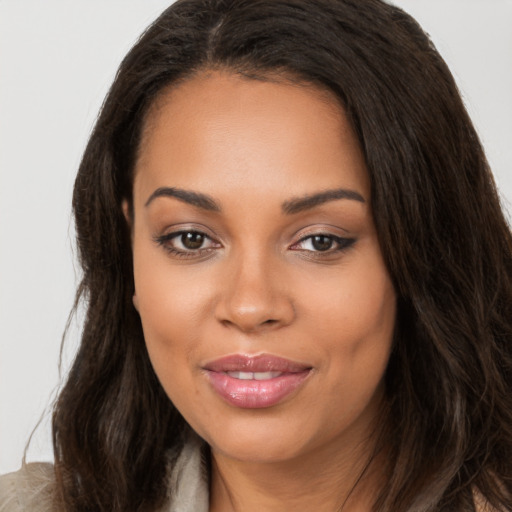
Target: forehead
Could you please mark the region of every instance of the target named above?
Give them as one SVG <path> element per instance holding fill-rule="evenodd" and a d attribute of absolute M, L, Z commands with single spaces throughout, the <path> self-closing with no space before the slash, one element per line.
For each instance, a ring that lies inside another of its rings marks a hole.
<path fill-rule="evenodd" d="M 223 194 L 233 190 L 240 194 L 243 190 L 259 191 L 270 197 L 284 191 L 289 195 L 299 195 L 339 186 L 357 189 L 367 196 L 369 192 L 369 182 L 363 155 L 343 108 L 333 93 L 311 85 L 293 83 L 282 80 L 254 80 L 225 72 L 213 71 L 198 75 L 163 92 L 148 113 L 140 146 L 135 177 L 135 193 L 142 188 L 147 195 L 160 186 L 175 186 L 198 189 L 211 193 Z"/>

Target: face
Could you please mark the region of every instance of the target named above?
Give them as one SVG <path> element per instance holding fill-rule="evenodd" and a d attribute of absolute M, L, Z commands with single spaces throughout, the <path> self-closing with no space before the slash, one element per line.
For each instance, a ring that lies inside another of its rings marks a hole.
<path fill-rule="evenodd" d="M 330 94 L 310 86 L 245 79 L 225 73 L 202 74 L 163 93 L 147 119 L 134 181 L 133 249 L 135 289 L 134 304 L 139 312 L 150 359 L 166 393 L 195 431 L 209 443 L 214 453 L 249 461 L 288 461 L 314 450 L 334 450 L 364 438 L 376 418 L 383 395 L 382 380 L 390 352 L 395 316 L 395 294 L 381 254 L 371 213 L 369 180 L 360 148 L 341 107 Z"/>

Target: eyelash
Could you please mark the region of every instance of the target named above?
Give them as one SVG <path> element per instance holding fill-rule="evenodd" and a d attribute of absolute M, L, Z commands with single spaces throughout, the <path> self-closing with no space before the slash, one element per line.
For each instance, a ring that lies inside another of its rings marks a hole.
<path fill-rule="evenodd" d="M 334 250 L 330 247 L 324 251 L 319 250 L 301 249 L 306 251 L 315 255 L 314 257 L 321 257 L 336 254 L 344 251 L 351 247 L 356 241 L 354 238 L 345 238 L 337 236 L 332 234 L 319 232 L 310 234 L 302 238 L 296 243 L 291 246 L 292 250 L 302 250 L 293 248 L 307 241 L 313 244 L 315 238 L 320 237 L 331 240 L 333 244 L 338 245 Z"/>
<path fill-rule="evenodd" d="M 172 255 L 179 258 L 195 258 L 203 256 L 220 247 L 220 243 L 216 242 L 204 232 L 196 230 L 182 230 L 156 237 L 154 241 Z M 306 235 L 291 246 L 290 250 L 301 251 L 311 253 L 310 257 L 321 259 L 322 258 L 346 251 L 355 243 L 356 239 L 352 238 L 345 238 L 327 233 L 318 232 Z M 209 247 L 185 250 L 176 248 L 171 245 L 171 241 L 190 234 L 202 236 L 206 240 L 213 242 L 213 246 Z M 312 244 L 315 237 L 322 237 L 328 239 L 338 246 L 334 249 L 328 248 L 326 251 L 295 248 L 309 240 Z"/>
<path fill-rule="evenodd" d="M 164 248 L 167 252 L 176 257 L 181 258 L 190 258 L 199 257 L 209 253 L 218 247 L 209 247 L 205 248 L 201 247 L 195 250 L 194 249 L 182 250 L 172 246 L 171 242 L 176 239 L 185 235 L 191 234 L 203 236 L 205 240 L 210 240 L 219 247 L 221 246 L 218 242 L 214 242 L 212 238 L 202 231 L 190 229 L 192 230 L 182 230 L 159 236 L 155 238 L 156 243 Z"/>

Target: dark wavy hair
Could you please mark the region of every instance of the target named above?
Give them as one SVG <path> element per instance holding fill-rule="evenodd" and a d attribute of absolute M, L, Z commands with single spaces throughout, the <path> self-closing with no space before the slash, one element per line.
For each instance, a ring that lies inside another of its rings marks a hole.
<path fill-rule="evenodd" d="M 186 422 L 162 390 L 148 359 L 139 317 L 132 304 L 133 284 L 130 232 L 121 207 L 123 200 L 131 201 L 133 172 L 146 113 L 162 91 L 205 70 L 222 69 L 254 79 L 282 77 L 332 90 L 343 104 L 364 153 L 371 182 L 372 209 L 383 255 L 398 296 L 397 335 L 386 375 L 389 416 L 386 433 L 387 465 L 375 511 L 412 512 L 474 510 L 474 492 L 500 510 L 512 510 L 512 239 L 484 153 L 449 70 L 428 37 L 407 13 L 380 0 L 177 0 L 146 31 L 124 59 L 106 99 L 82 159 L 74 188 L 73 203 L 82 276 L 76 302 L 85 301 L 86 315 L 80 348 L 53 412 L 53 436 L 57 482 L 64 508 L 70 511 L 154 511 L 166 501 L 166 452 L 181 445 Z"/>

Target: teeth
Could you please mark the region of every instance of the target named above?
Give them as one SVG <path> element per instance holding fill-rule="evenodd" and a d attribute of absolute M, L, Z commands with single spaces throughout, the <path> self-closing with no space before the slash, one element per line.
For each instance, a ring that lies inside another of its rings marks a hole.
<path fill-rule="evenodd" d="M 280 376 L 282 372 L 273 372 L 269 371 L 271 372 L 254 372 L 254 379 L 257 380 L 267 380 L 275 378 Z"/>
<path fill-rule="evenodd" d="M 241 380 L 267 380 L 275 378 L 281 376 L 282 372 L 272 371 L 266 372 L 248 372 L 234 371 L 226 372 L 230 377 Z"/>
<path fill-rule="evenodd" d="M 232 372 L 227 372 L 228 375 L 236 379 L 243 380 L 251 380 L 254 378 L 254 374 L 251 372 L 244 372 L 230 371 Z"/>

